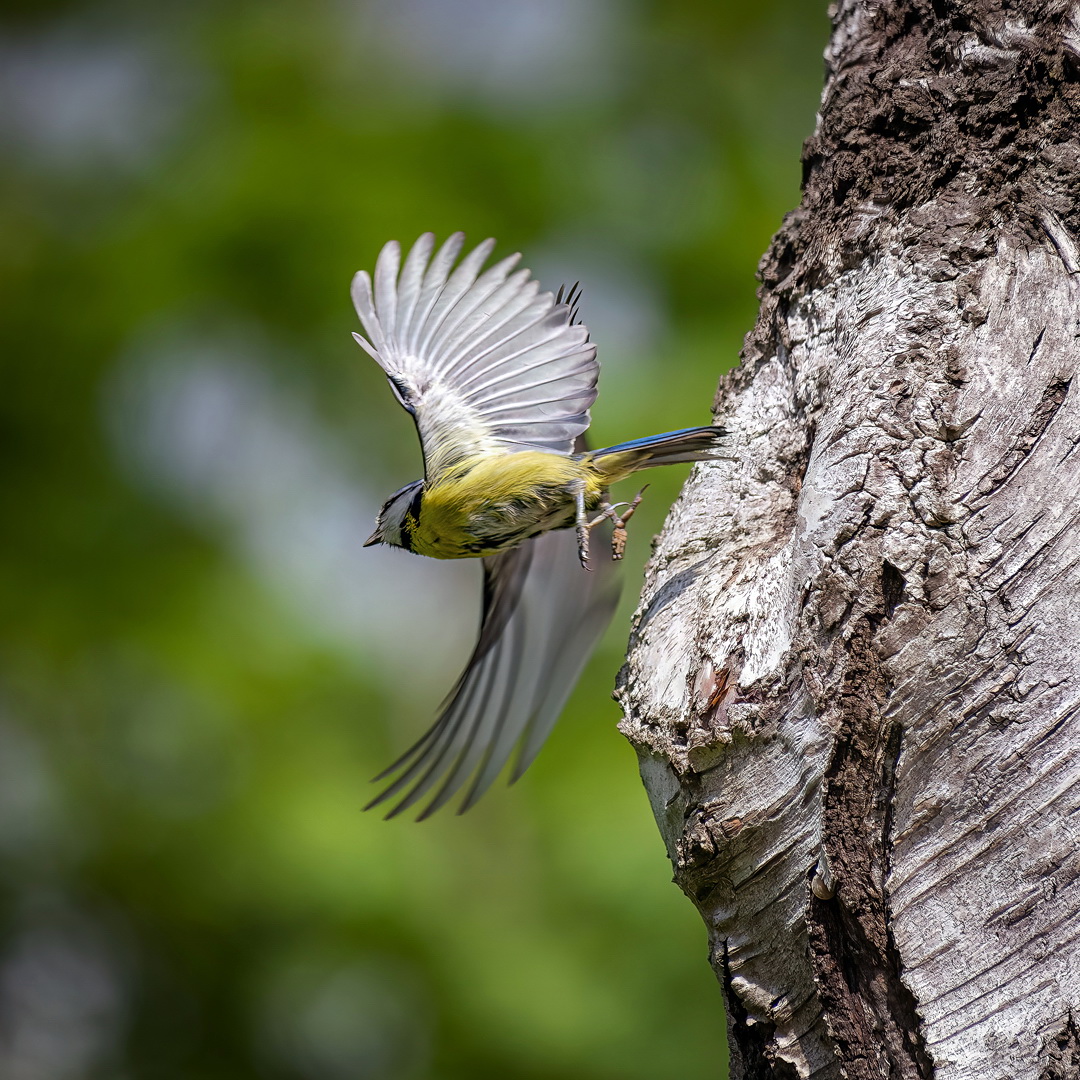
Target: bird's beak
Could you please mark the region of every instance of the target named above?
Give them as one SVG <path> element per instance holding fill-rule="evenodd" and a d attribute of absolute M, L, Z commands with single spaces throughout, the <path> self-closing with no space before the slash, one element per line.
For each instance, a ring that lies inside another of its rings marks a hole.
<path fill-rule="evenodd" d="M 377 528 L 365 542 L 364 541 L 363 547 L 367 547 L 372 546 L 381 542 L 382 538 L 380 530 Z"/>

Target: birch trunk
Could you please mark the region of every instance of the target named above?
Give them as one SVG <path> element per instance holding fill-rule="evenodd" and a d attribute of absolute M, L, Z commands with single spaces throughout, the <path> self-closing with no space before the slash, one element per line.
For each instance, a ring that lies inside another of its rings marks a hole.
<path fill-rule="evenodd" d="M 1080 387 L 1080 6 L 1060 0 L 843 0 L 835 6 L 819 125 L 806 146 L 804 196 L 762 260 L 761 311 L 738 370 L 720 384 L 716 420 L 731 431 L 734 461 L 697 468 L 670 517 L 650 564 L 619 691 L 630 738 L 680 885 L 704 916 L 727 1007 L 733 1077 L 975 1080 L 1058 1080 L 1080 1076 Z"/>

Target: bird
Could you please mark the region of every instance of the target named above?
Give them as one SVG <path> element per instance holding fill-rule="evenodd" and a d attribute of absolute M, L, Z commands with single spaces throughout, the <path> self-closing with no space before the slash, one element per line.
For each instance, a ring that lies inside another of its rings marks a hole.
<path fill-rule="evenodd" d="M 399 404 L 412 416 L 422 445 L 423 477 L 398 489 L 384 502 L 365 546 L 384 544 L 438 559 L 479 558 L 484 571 L 480 633 L 470 658 L 429 730 L 374 781 L 390 781 L 365 809 L 393 801 L 389 819 L 431 794 L 417 820 L 427 818 L 467 786 L 458 813 L 473 807 L 518 749 L 509 782 L 515 782 L 535 759 L 616 607 L 619 583 L 611 568 L 623 555 L 627 523 L 641 501 L 643 489 L 628 503 L 610 503 L 609 487 L 641 470 L 667 464 L 718 460 L 727 432 L 716 426 L 691 427 L 592 450 L 584 443 L 600 375 L 596 347 L 579 315 L 580 287 L 544 293 L 517 253 L 484 268 L 496 245 L 489 238 L 460 258 L 466 236 L 454 232 L 436 251 L 436 237 L 428 231 L 413 244 L 403 261 L 398 241 L 383 245 L 372 276 L 362 270 L 352 279 L 351 296 L 364 331 L 353 338 L 381 367 Z M 612 559 L 591 560 L 590 535 L 599 527 L 610 539 Z"/>

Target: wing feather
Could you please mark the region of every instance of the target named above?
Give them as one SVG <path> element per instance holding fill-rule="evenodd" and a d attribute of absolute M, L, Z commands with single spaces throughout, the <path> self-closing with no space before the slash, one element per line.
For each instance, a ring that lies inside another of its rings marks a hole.
<path fill-rule="evenodd" d="M 554 377 L 560 377 L 565 374 L 577 373 L 581 360 L 580 353 L 567 353 L 555 362 L 542 360 L 521 365 L 514 368 L 504 368 L 493 373 L 488 369 L 479 372 L 462 382 L 462 387 L 474 395 L 479 395 L 494 387 L 511 383 L 520 386 L 530 386 L 534 384 L 527 381 L 534 372 L 545 372 Z M 539 385 L 545 381 L 544 374 L 536 378 Z M 485 379 L 477 384 L 476 379 Z M 488 375 L 492 377 L 483 378 Z"/>
<path fill-rule="evenodd" d="M 487 320 L 479 325 L 473 337 L 461 351 L 459 362 L 462 368 L 470 367 L 490 355 L 493 350 L 520 332 L 519 317 L 527 309 L 535 307 L 538 319 L 547 309 L 546 304 L 538 301 L 539 283 L 530 278 L 530 271 L 524 268 L 513 272 L 489 299 L 487 306 L 492 313 Z M 493 340 L 503 330 L 503 336 Z"/>
<path fill-rule="evenodd" d="M 465 238 L 463 233 L 458 232 L 453 234 L 447 239 L 431 261 L 424 276 L 422 289 L 409 333 L 402 341 L 402 347 L 408 352 L 417 352 L 420 347 L 420 335 L 427 325 L 433 309 L 441 294 L 451 269 L 463 246 Z"/>
<path fill-rule="evenodd" d="M 397 333 L 404 338 L 406 335 L 421 295 L 425 272 L 434 246 L 434 235 L 424 233 L 413 246 L 408 255 L 401 273 L 398 289 Z"/>
<path fill-rule="evenodd" d="M 367 336 L 353 335 L 385 371 L 400 402 L 414 415 L 423 448 L 427 480 L 434 481 L 457 462 L 471 456 L 528 449 L 570 453 L 574 439 L 588 427 L 598 374 L 595 347 L 588 341 L 588 330 L 576 320 L 577 291 L 562 301 L 541 291 L 527 269 L 515 269 L 521 256 L 511 255 L 482 271 L 495 243 L 487 239 L 454 265 L 463 248 L 464 236 L 455 233 L 436 252 L 433 234 L 421 235 L 403 261 L 396 241 L 383 246 L 372 277 L 362 271 L 355 276 L 351 295 Z"/>
<path fill-rule="evenodd" d="M 387 816 L 392 817 L 415 804 L 438 786 L 419 818 L 434 813 L 469 783 L 461 811 L 473 805 L 505 767 L 517 745 L 519 752 L 512 778 L 516 779 L 534 758 L 569 695 L 585 663 L 613 613 L 618 595 L 618 580 L 612 564 L 601 561 L 592 574 L 579 567 L 575 535 L 569 531 L 549 532 L 501 555 L 484 559 L 484 608 L 479 638 L 469 662 L 432 728 L 377 780 L 401 772 L 368 806 L 398 799 Z"/>
<path fill-rule="evenodd" d="M 460 363 L 461 355 L 475 340 L 477 334 L 485 329 L 496 306 L 498 296 L 512 269 L 520 260 L 520 254 L 514 254 L 494 265 L 478 277 L 447 317 L 430 344 L 433 365 L 441 371 Z"/>
<path fill-rule="evenodd" d="M 376 264 L 374 283 L 375 310 L 385 334 L 394 335 L 396 328 L 397 292 L 397 280 L 401 257 L 400 246 L 395 240 L 385 244 L 380 252 Z"/>
<path fill-rule="evenodd" d="M 378 361 L 381 350 L 386 350 L 386 341 L 375 310 L 371 278 L 366 271 L 360 271 L 354 276 L 351 286 L 351 297 L 360 318 L 370 337 L 370 342 L 360 335 L 354 332 L 353 337 L 368 353 Z"/>
<path fill-rule="evenodd" d="M 523 728 L 504 732 L 504 738 L 492 751 L 477 773 L 461 807 L 462 813 L 474 805 L 494 781 L 516 746 L 517 759 L 510 776 L 511 783 L 519 779 L 537 755 L 563 709 L 593 648 L 607 626 L 618 598 L 618 580 L 613 563 L 601 561 L 593 574 L 599 578 L 594 587 L 597 591 L 591 602 L 582 603 L 574 587 L 573 576 L 582 576 L 571 534 L 554 534 L 562 543 L 552 546 L 548 554 L 551 561 L 545 572 L 563 587 L 535 599 L 529 608 L 535 620 L 531 629 L 532 647 L 528 656 L 529 669 L 519 675 L 519 686 L 532 697 L 527 722 Z"/>
<path fill-rule="evenodd" d="M 466 782 L 481 761 L 486 764 L 497 744 L 499 734 L 504 731 L 518 685 L 518 675 L 522 660 L 521 634 L 523 630 L 521 619 L 509 621 L 506 630 L 505 645 L 489 655 L 491 668 L 494 673 L 490 687 L 470 726 L 469 737 L 457 759 L 438 792 L 420 816 L 421 820 L 429 816 L 446 804 Z"/>
<path fill-rule="evenodd" d="M 452 315 L 456 306 L 465 296 L 470 288 L 475 284 L 479 270 L 494 248 L 495 241 L 489 238 L 467 255 L 444 282 L 442 290 L 436 301 L 418 350 L 419 355 L 429 354 L 432 350 L 433 339 L 442 331 L 446 322 Z"/>

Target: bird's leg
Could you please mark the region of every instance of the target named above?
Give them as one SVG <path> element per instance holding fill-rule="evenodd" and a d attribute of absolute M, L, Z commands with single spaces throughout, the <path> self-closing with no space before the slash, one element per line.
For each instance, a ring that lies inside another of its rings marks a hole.
<path fill-rule="evenodd" d="M 575 482 L 572 487 L 576 508 L 576 525 L 579 555 L 583 567 L 589 569 L 589 538 L 591 530 L 606 520 L 611 520 L 614 526 L 612 538 L 612 558 L 617 561 L 623 557 L 627 539 L 626 524 L 633 515 L 641 501 L 647 484 L 638 492 L 630 503 L 620 503 L 612 504 L 602 500 L 600 504 L 601 513 L 592 520 L 587 519 L 585 509 L 584 482 Z M 620 516 L 616 511 L 623 506 L 627 508 Z"/>
<path fill-rule="evenodd" d="M 612 540 L 612 558 L 617 561 L 623 557 L 626 541 L 626 523 L 633 515 L 642 498 L 643 488 L 635 497 L 631 503 L 621 503 L 611 504 L 605 501 L 600 502 L 601 513 L 593 519 L 582 524 L 580 517 L 578 522 L 579 538 L 579 546 L 584 531 L 587 546 L 587 535 L 594 528 L 609 519 L 614 525 Z M 628 508 L 621 516 L 616 511 L 623 506 Z"/>
<path fill-rule="evenodd" d="M 647 483 L 635 496 L 627 508 L 618 518 L 614 518 L 614 529 L 612 539 L 612 560 L 618 560 L 622 558 L 625 550 L 627 536 L 626 524 L 633 515 L 641 501 L 644 491 L 648 487 Z"/>
<path fill-rule="evenodd" d="M 575 500 L 576 514 L 576 529 L 579 559 L 583 568 L 589 570 L 589 544 L 590 524 L 587 519 L 585 504 L 585 484 L 583 480 L 578 480 L 571 483 L 571 492 Z"/>

